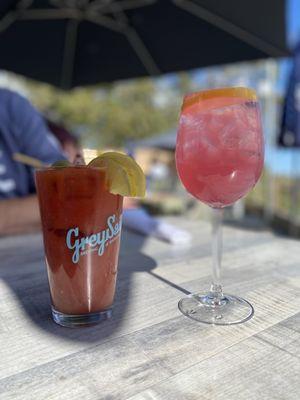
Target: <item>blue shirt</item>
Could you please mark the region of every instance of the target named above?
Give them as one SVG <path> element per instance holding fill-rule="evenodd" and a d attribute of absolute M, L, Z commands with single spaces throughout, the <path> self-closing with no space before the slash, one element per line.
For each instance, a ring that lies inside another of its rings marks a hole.
<path fill-rule="evenodd" d="M 65 156 L 58 142 L 48 129 L 42 117 L 30 103 L 25 98 L 14 92 L 4 89 L 0 89 L 0 199 L 6 199 L 26 196 L 35 192 L 34 177 L 34 169 L 19 162 L 14 161 L 12 157 L 14 152 L 18 152 L 38 159 L 46 164 L 50 164 L 58 160 L 65 159 Z"/>

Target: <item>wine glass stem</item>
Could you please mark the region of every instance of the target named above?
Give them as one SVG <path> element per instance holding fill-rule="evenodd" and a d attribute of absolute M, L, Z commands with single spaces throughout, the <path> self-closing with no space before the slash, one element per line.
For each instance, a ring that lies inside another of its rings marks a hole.
<path fill-rule="evenodd" d="M 210 290 L 210 296 L 213 300 L 213 303 L 216 305 L 220 304 L 221 300 L 222 300 L 223 296 L 222 286 L 220 282 L 221 270 L 222 246 L 222 229 L 223 209 L 219 208 L 213 208 L 212 211 L 212 261 L 213 267 L 212 282 Z"/>

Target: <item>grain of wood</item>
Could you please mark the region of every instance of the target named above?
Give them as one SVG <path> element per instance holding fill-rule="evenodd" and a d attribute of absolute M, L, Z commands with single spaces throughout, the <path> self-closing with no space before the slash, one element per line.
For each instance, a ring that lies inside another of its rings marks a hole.
<path fill-rule="evenodd" d="M 255 316 L 245 324 L 228 327 L 216 327 L 200 324 L 183 317 L 177 309 L 177 302 L 186 292 L 207 289 L 210 282 L 210 226 L 205 223 L 170 219 L 174 224 L 189 229 L 195 238 L 189 248 L 178 248 L 153 239 L 146 239 L 130 232 L 123 233 L 117 294 L 113 319 L 96 327 L 71 330 L 57 326 L 50 320 L 48 287 L 44 263 L 41 236 L 33 235 L 0 239 L 0 380 L 0 400 L 25 400 L 34 398 L 52 400 L 124 400 L 172 399 L 189 400 L 279 399 L 293 400 L 299 397 L 299 367 L 300 317 L 299 242 L 275 236 L 268 231 L 256 232 L 225 227 L 224 263 L 223 280 L 226 291 L 244 296 L 254 304 Z"/>
<path fill-rule="evenodd" d="M 164 380 L 141 393 L 131 397 L 130 400 L 164 400 L 169 399 L 180 400 L 184 399 L 195 400 L 201 399 L 208 400 L 230 400 L 234 399 L 249 400 L 270 400 L 297 400 L 299 396 L 299 382 L 300 366 L 299 359 L 270 344 L 261 342 L 255 337 L 251 337 L 190 367 L 171 377 Z"/>

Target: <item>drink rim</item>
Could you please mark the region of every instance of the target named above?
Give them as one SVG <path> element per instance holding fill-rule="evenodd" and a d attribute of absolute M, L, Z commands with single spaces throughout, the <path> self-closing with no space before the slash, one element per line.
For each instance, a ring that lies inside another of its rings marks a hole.
<path fill-rule="evenodd" d="M 103 166 L 104 167 L 100 167 L 85 165 L 71 165 L 69 166 L 61 167 L 47 166 L 43 167 L 35 168 L 35 172 L 39 172 L 60 171 L 71 168 L 74 169 L 82 170 L 86 169 L 91 170 L 101 170 L 106 171 L 107 169 L 107 167 Z"/>
<path fill-rule="evenodd" d="M 246 87 L 241 87 L 237 86 L 235 87 L 227 87 L 208 89 L 190 93 L 184 96 L 182 107 L 182 112 L 195 104 L 219 98 L 245 99 L 245 101 L 256 102 L 258 101 L 256 93 L 254 89 Z"/>

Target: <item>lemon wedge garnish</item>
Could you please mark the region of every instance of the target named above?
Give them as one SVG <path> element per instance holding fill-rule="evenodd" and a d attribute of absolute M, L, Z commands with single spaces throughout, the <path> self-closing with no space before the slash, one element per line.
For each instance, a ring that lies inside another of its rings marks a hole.
<path fill-rule="evenodd" d="M 105 152 L 90 162 L 87 166 L 96 167 L 105 167 L 107 172 L 108 191 L 112 193 L 130 197 L 144 197 L 146 186 L 145 176 L 141 168 L 133 158 L 122 153 L 116 152 Z"/>

